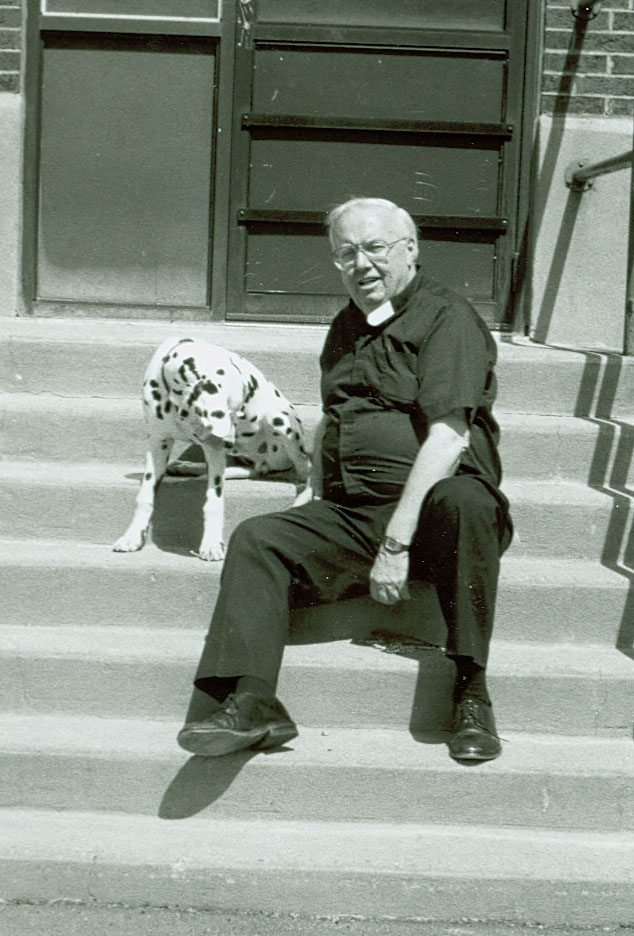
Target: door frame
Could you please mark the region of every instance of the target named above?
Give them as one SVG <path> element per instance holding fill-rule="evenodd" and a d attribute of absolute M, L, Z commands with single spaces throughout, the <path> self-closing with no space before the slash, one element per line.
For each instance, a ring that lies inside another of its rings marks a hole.
<path fill-rule="evenodd" d="M 96 17 L 84 22 L 78 17 L 71 22 L 53 14 L 41 14 L 39 0 L 26 0 L 22 258 L 21 263 L 21 300 L 19 314 L 53 317 L 84 316 L 91 313 L 98 317 L 161 320 L 222 321 L 244 317 L 236 310 L 242 290 L 241 271 L 232 269 L 231 259 L 247 234 L 230 214 L 241 192 L 246 205 L 246 176 L 240 177 L 235 163 L 244 137 L 241 121 L 250 92 L 249 70 L 237 67 L 237 56 L 254 54 L 250 49 L 236 48 L 242 36 L 239 12 L 241 0 L 222 0 L 222 17 L 219 22 L 202 24 L 161 20 L 102 21 Z M 146 307 L 80 302 L 47 302 L 37 299 L 37 258 L 40 100 L 42 29 L 85 29 L 87 25 L 98 31 L 116 30 L 144 34 L 157 33 L 207 35 L 216 38 L 217 76 L 212 191 L 210 210 L 211 246 L 209 252 L 208 304 L 196 309 Z M 504 327 L 526 332 L 529 301 L 525 273 L 529 258 L 529 220 L 534 180 L 534 155 L 538 121 L 545 8 L 545 0 L 525 0 L 520 5 L 511 0 L 508 9 L 510 17 L 525 16 L 525 53 L 523 59 L 523 90 L 516 87 L 516 100 L 521 112 L 515 121 L 520 138 L 515 168 L 515 211 L 509 214 L 509 229 L 505 235 L 513 253 L 508 286 L 498 282 L 498 289 L 508 290 L 508 308 L 502 311 Z M 306 38 L 307 28 L 313 41 L 332 41 L 347 31 L 339 27 L 255 26 L 252 32 L 256 40 L 282 36 L 290 42 Z M 376 43 L 376 31 L 368 28 L 351 28 L 357 42 Z M 440 34 L 419 30 L 427 45 L 440 41 Z M 470 33 L 458 33 L 454 47 L 467 46 Z M 413 31 L 401 30 L 400 41 L 409 46 Z M 517 38 L 521 24 L 515 23 L 510 33 Z M 274 321 L 260 316 L 257 321 Z"/>

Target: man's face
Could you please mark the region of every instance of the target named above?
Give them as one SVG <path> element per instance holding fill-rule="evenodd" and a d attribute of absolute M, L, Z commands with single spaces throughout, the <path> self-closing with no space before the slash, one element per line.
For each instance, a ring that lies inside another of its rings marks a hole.
<path fill-rule="evenodd" d="M 333 250 L 348 246 L 369 245 L 378 240 L 390 244 L 397 240 L 389 250 L 385 259 L 370 260 L 362 250 L 357 250 L 353 259 L 340 270 L 344 285 L 358 307 L 367 314 L 382 305 L 402 291 L 414 276 L 417 251 L 416 244 L 399 218 L 394 216 L 389 210 L 354 207 L 346 211 L 336 223 L 331 233 Z"/>

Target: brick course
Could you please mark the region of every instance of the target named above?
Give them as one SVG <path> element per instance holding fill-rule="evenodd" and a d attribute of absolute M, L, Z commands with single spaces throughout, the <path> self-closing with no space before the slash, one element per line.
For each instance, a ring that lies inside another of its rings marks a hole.
<path fill-rule="evenodd" d="M 22 0 L 0 0 L 0 91 L 18 92 L 20 88 L 20 52 L 22 45 Z"/>
<path fill-rule="evenodd" d="M 599 15 L 587 21 L 585 30 L 577 29 L 567 0 L 547 0 L 544 46 L 541 108 L 544 113 L 604 115 L 634 115 L 634 0 L 604 0 Z"/>

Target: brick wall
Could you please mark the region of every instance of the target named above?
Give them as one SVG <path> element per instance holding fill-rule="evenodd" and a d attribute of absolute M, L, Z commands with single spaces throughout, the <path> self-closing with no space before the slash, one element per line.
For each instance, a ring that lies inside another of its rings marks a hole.
<path fill-rule="evenodd" d="M 634 111 L 634 0 L 604 0 L 597 17 L 588 21 L 584 29 L 574 29 L 574 22 L 567 0 L 547 0 L 542 95 L 542 112 L 599 115 L 633 115 Z"/>
<path fill-rule="evenodd" d="M 0 92 L 7 91 L 16 92 L 20 91 L 20 65 L 22 41 L 22 0 L 0 0 Z"/>

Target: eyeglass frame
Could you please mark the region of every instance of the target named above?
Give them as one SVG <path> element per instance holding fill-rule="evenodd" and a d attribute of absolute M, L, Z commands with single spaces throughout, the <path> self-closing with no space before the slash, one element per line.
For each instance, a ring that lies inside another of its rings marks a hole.
<path fill-rule="evenodd" d="M 410 234 L 399 238 L 392 242 L 386 242 L 380 239 L 375 239 L 372 243 L 380 243 L 384 245 L 385 253 L 380 256 L 371 257 L 366 250 L 363 243 L 359 244 L 349 243 L 332 252 L 333 263 L 338 269 L 342 271 L 353 266 L 356 261 L 357 254 L 360 250 L 371 263 L 380 262 L 387 260 L 389 252 L 393 246 L 402 241 L 413 240 Z M 347 263 L 336 258 L 340 251 L 350 249 L 354 250 L 354 256 Z M 368 242 L 365 247 L 369 247 Z"/>

